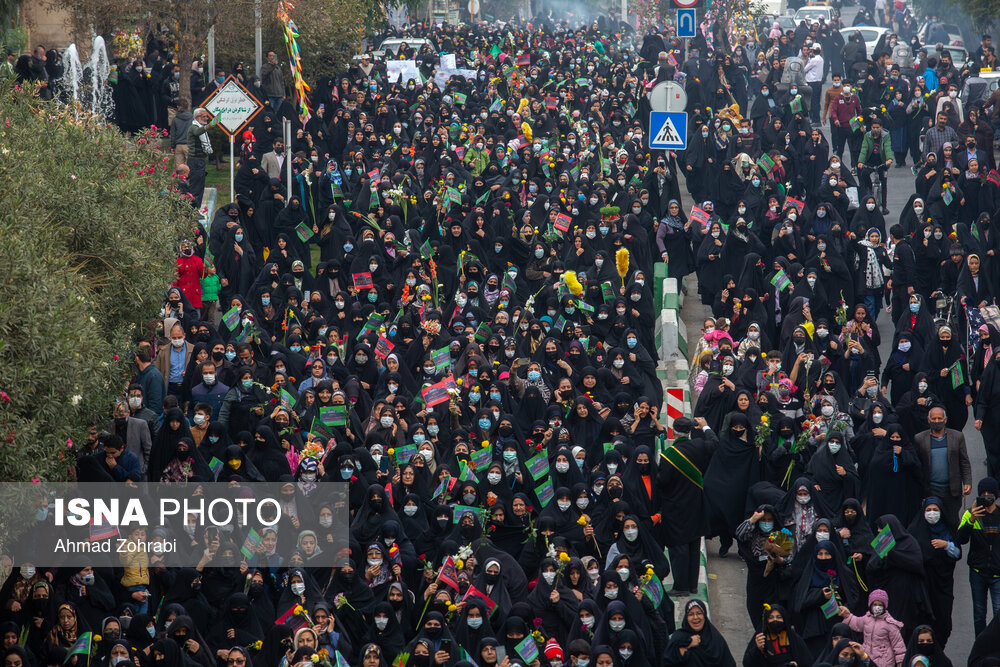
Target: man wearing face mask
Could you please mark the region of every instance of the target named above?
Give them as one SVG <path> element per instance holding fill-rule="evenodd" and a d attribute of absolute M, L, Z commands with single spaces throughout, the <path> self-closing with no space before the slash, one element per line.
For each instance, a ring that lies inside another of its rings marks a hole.
<path fill-rule="evenodd" d="M 878 116 L 871 121 L 871 129 L 864 136 L 858 161 L 858 170 L 860 182 L 866 195 L 872 191 L 871 178 L 878 178 L 881 184 L 881 211 L 884 216 L 889 212 L 886 206 L 887 198 L 887 175 L 888 169 L 892 163 L 891 140 L 888 132 L 883 132 L 882 121 Z"/>
<path fill-rule="evenodd" d="M 658 467 L 657 484 L 660 494 L 661 506 L 657 510 L 661 517 L 657 539 L 666 546 L 674 581 L 673 594 L 695 593 L 697 589 L 701 538 L 709 533 L 709 507 L 705 497 L 703 476 L 718 444 L 718 439 L 703 418 L 680 417 L 674 420 L 673 428 L 675 439 L 672 446 L 665 451 Z"/>
<path fill-rule="evenodd" d="M 994 619 L 1000 615 L 1000 514 L 997 510 L 996 502 L 1000 489 L 997 480 L 991 477 L 987 477 L 980 480 L 974 505 L 964 513 L 957 532 L 958 541 L 962 544 L 969 544 L 968 560 L 973 606 L 974 627 L 977 635 L 983 632 L 986 626 L 987 612 L 986 604 L 988 594 L 991 599 Z"/>
<path fill-rule="evenodd" d="M 947 428 L 947 416 L 944 407 L 936 406 L 931 408 L 928 414 L 929 429 L 919 433 L 913 438 L 922 464 L 922 480 L 925 496 L 934 496 L 942 500 L 941 509 L 943 519 L 952 530 L 957 529 L 963 496 L 971 493 L 971 466 L 963 433 L 959 431 Z"/>

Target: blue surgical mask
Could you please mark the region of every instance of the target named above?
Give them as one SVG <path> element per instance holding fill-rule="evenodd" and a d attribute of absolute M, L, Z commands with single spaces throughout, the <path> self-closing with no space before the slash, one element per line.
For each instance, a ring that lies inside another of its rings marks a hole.
<path fill-rule="evenodd" d="M 638 342 L 636 338 L 629 338 L 625 340 L 629 349 L 633 349 L 637 346 Z"/>
<path fill-rule="evenodd" d="M 541 375 L 539 371 L 529 371 L 527 375 L 529 380 L 533 381 L 537 381 L 540 380 Z"/>
<path fill-rule="evenodd" d="M 760 184 L 760 179 L 755 178 L 751 180 L 751 182 L 754 187 L 758 187 Z"/>
<path fill-rule="evenodd" d="M 418 433 L 414 434 L 413 439 L 414 443 L 419 445 L 420 444 L 424 442 L 426 437 L 423 433 Z"/>
<path fill-rule="evenodd" d="M 488 430 L 491 426 L 492 423 L 490 419 L 486 418 L 481 418 L 478 422 L 479 427 L 484 430 Z"/>
<path fill-rule="evenodd" d="M 495 392 L 491 392 L 490 395 L 490 399 L 493 400 L 497 401 L 501 401 L 501 396 L 500 394 Z"/>
<path fill-rule="evenodd" d="M 354 470 L 351 468 L 344 468 L 340 470 L 340 474 L 343 480 L 348 480 L 352 477 Z"/>
<path fill-rule="evenodd" d="M 262 305 L 266 306 L 270 305 L 270 297 L 265 297 L 261 298 Z"/>
<path fill-rule="evenodd" d="M 294 346 L 290 346 L 290 350 L 295 353 L 301 352 L 302 348 L 303 347 L 296 345 L 292 345 Z"/>
<path fill-rule="evenodd" d="M 156 631 L 155 626 L 151 626 L 146 628 L 147 632 L 151 638 L 155 637 Z"/>
<path fill-rule="evenodd" d="M 235 241 L 238 242 L 242 242 L 245 236 L 241 233 L 237 233 L 235 236 Z"/>
<path fill-rule="evenodd" d="M 910 312 L 915 314 L 919 312 L 919 303 L 911 303 L 910 305 L 909 303 L 909 308 Z"/>
<path fill-rule="evenodd" d="M 253 380 L 248 378 L 249 379 L 245 379 L 241 380 L 241 385 L 244 390 L 250 390 L 253 385 Z"/>
<path fill-rule="evenodd" d="M 236 357 L 236 352 L 234 351 L 226 351 L 225 354 L 226 359 L 230 361 L 234 360 Z"/>
<path fill-rule="evenodd" d="M 209 436 L 209 439 L 210 443 L 214 444 L 218 442 L 220 438 L 217 436 Z"/>
<path fill-rule="evenodd" d="M 768 533 L 772 532 L 774 528 L 774 522 L 758 521 L 758 528 L 763 532 Z"/>
<path fill-rule="evenodd" d="M 348 253 L 352 251 L 354 246 L 350 243 L 346 243 L 345 245 L 344 243 L 344 251 Z"/>
<path fill-rule="evenodd" d="M 479 401 L 482 395 L 478 392 L 470 392 L 468 395 L 469 401 L 474 403 Z"/>
<path fill-rule="evenodd" d="M 378 294 L 375 292 L 369 292 L 367 297 L 369 302 L 372 303 L 376 303 L 378 299 Z"/>
<path fill-rule="evenodd" d="M 513 463 L 517 460 L 517 455 L 516 451 L 507 450 L 503 452 L 503 458 L 506 463 Z"/>

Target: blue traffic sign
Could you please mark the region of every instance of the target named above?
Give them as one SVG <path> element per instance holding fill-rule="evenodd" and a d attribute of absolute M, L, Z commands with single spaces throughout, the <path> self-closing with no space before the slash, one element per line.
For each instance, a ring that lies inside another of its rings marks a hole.
<path fill-rule="evenodd" d="M 694 38 L 696 35 L 696 9 L 692 8 L 688 9 L 677 9 L 677 38 Z"/>
<path fill-rule="evenodd" d="M 650 124 L 649 133 L 651 149 L 674 149 L 681 150 L 686 149 L 688 116 L 686 112 L 655 112 L 650 113 Z"/>

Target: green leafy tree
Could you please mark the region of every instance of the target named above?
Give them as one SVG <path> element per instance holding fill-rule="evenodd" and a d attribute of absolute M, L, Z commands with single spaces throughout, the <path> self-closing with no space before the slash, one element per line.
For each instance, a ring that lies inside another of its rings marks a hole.
<path fill-rule="evenodd" d="M 78 118 L 75 110 L 39 100 L 32 91 L 5 84 L 0 85 L 0 230 L 0 393 L 0 480 L 66 479 L 74 454 L 70 441 L 84 442 L 86 426 L 107 418 L 111 402 L 121 396 L 132 371 L 130 364 L 135 340 L 144 335 L 163 302 L 164 291 L 173 278 L 176 240 L 194 232 L 193 208 L 172 190 L 171 158 L 160 150 L 153 132 L 130 138 L 87 117 Z"/>

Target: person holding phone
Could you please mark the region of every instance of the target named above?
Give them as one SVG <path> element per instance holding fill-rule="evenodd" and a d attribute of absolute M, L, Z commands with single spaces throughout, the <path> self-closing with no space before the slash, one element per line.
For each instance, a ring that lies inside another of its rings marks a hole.
<path fill-rule="evenodd" d="M 997 480 L 991 477 L 985 477 L 979 481 L 976 500 L 971 508 L 964 513 L 958 529 L 958 540 L 961 545 L 969 544 L 968 561 L 975 634 L 980 634 L 986 627 L 986 608 L 987 596 L 991 597 L 994 618 L 1000 611 L 1000 515 L 997 511 L 996 500 L 1000 492 Z"/>

